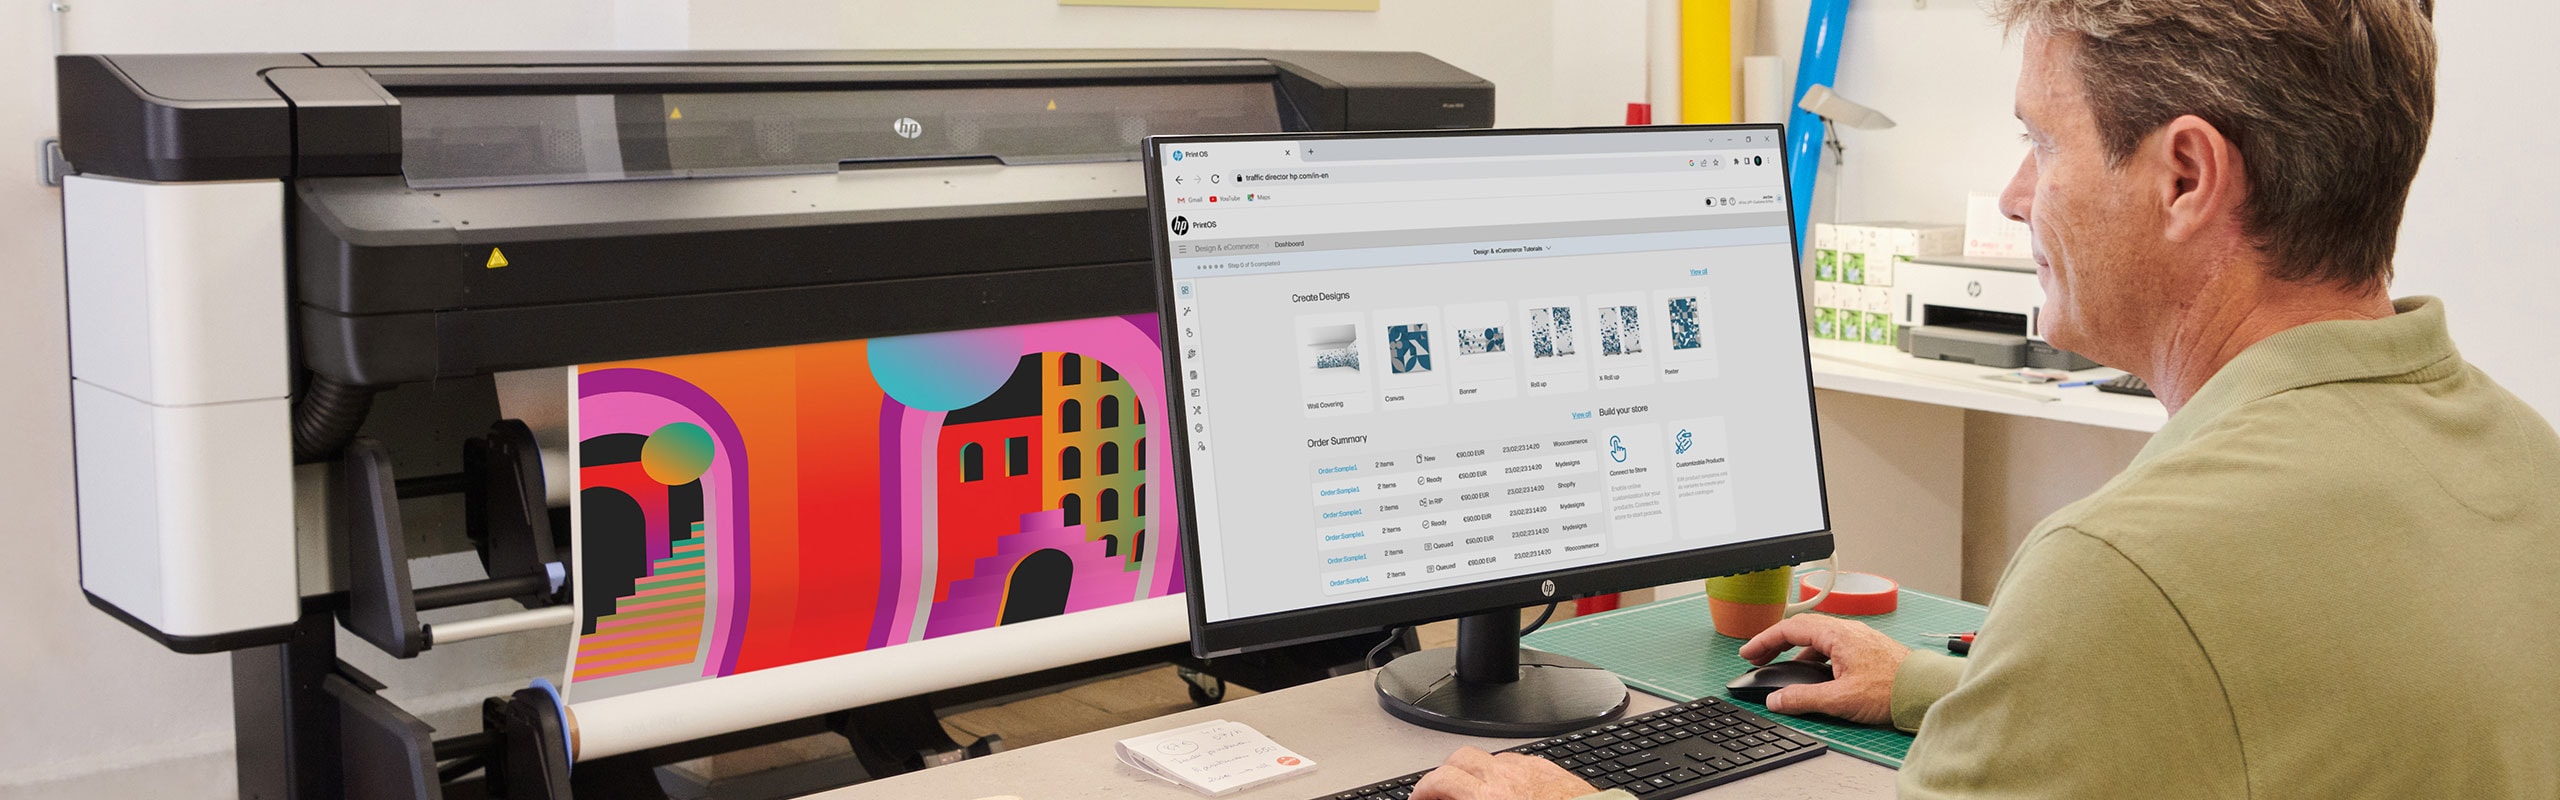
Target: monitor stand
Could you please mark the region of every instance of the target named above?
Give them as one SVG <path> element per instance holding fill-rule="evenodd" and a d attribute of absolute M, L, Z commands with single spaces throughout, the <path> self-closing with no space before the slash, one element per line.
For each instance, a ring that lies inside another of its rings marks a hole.
<path fill-rule="evenodd" d="M 1519 614 L 1516 608 L 1459 618 L 1456 647 L 1420 651 L 1395 659 L 1378 672 L 1375 683 L 1381 706 L 1395 717 L 1423 727 L 1469 735 L 1514 738 L 1547 737 L 1575 731 L 1613 719 L 1627 708 L 1630 696 L 1620 679 L 1609 671 L 1577 659 L 1520 647 Z"/>

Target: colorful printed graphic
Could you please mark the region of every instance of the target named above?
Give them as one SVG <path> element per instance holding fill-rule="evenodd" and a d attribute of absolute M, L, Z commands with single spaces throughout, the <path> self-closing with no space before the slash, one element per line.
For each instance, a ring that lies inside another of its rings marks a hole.
<path fill-rule="evenodd" d="M 1178 537 L 1150 536 L 1150 519 L 1173 519 L 1173 496 L 1153 484 L 1149 465 L 1165 463 L 1171 443 L 1149 435 L 1148 416 L 1165 395 L 1156 319 L 1141 315 L 582 366 L 573 380 L 579 518 L 576 539 L 581 618 L 570 671 L 577 697 L 589 699 L 806 661 L 1180 592 Z"/>

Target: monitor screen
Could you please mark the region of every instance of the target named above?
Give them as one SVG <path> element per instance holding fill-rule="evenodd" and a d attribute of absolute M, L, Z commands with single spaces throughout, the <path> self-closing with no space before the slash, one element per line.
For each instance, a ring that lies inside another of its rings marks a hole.
<path fill-rule="evenodd" d="M 1247 637 L 1208 637 L 1207 653 L 1315 635 L 1777 565 L 1785 554 L 1757 545 L 1784 540 L 1828 552 L 1826 514 L 1780 132 L 1773 126 L 1154 138 L 1148 160 L 1163 275 L 1167 363 L 1177 389 L 1177 466 L 1192 550 L 1195 636 L 1260 620 L 1298 619 Z"/>

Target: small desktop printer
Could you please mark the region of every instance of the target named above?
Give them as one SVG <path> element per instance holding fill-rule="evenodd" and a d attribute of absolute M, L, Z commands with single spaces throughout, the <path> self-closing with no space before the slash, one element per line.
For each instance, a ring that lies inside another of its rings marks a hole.
<path fill-rule="evenodd" d="M 2097 366 L 2096 362 L 2078 354 L 2052 347 L 2039 333 L 2040 314 L 2045 298 L 2032 262 L 2024 259 L 1924 256 L 1902 265 L 1891 294 L 1899 348 L 1918 358 L 1964 362 L 2005 368 L 2024 367 L 2076 370 Z"/>

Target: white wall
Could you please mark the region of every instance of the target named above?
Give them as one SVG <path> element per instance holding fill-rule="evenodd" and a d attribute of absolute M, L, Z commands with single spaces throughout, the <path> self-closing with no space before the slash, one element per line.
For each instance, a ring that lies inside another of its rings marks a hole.
<path fill-rule="evenodd" d="M 1970 0 L 1925 0 L 1918 8 L 1911 2 L 1852 2 L 1834 88 L 1846 97 L 1879 110 L 1896 121 L 1896 128 L 1880 131 L 1838 129 L 1847 163 L 1824 165 L 1836 188 L 1836 207 L 1816 206 L 1815 217 L 1852 221 L 1903 220 L 1962 221 L 1966 191 L 1998 191 L 2026 151 L 2016 136 L 2023 131 L 2013 119 L 2011 94 L 2022 51 Z M 1760 0 L 1768 26 L 1759 45 L 1763 53 L 1780 56 L 1792 87 L 1808 6 L 1807 0 Z"/>
<path fill-rule="evenodd" d="M 2552 270 L 2542 235 L 2560 221 L 2560 155 L 2549 147 L 2551 129 L 2560 124 L 2560 96 L 2538 85 L 2560 71 L 2560 60 L 2548 43 L 2550 33 L 2560 29 L 2560 5 L 2511 1 L 2490 3 L 2438 3 L 2436 17 L 2440 43 L 2438 115 L 2401 232 L 2395 294 L 2437 294 L 2445 300 L 2451 332 L 2465 356 L 2551 418 L 2560 419 L 2560 371 L 2555 371 L 2550 331 L 2560 312 L 2560 270 Z"/>
<path fill-rule="evenodd" d="M 1898 126 L 1883 131 L 1836 130 L 1845 151 L 1845 163 L 1826 162 L 1812 214 L 1815 221 L 1904 220 L 1962 222 L 1967 192 L 1997 192 L 2026 153 L 2012 111 L 2012 91 L 2022 51 L 1970 0 L 1851 3 L 1834 89 L 1893 118 Z M 1900 492 L 1863 492 L 1852 485 L 1832 494 L 1840 519 L 1874 518 L 1887 509 L 1923 502 L 1962 509 L 1962 597 L 1987 602 L 2011 553 L 2034 522 L 2100 486 L 2130 461 L 2147 434 L 1970 412 L 1961 415 L 1961 445 L 1942 454 L 1962 480 L 1913 483 Z M 1945 442 L 1943 415 L 1906 403 L 1882 401 L 1859 405 L 1826 404 L 1825 416 L 1873 430 L 1904 426 L 1931 442 Z M 1758 52 L 1782 58 L 1791 88 L 1808 6 L 1807 0 L 1762 0 Z M 1894 563 L 1864 563 L 1852 568 L 1894 573 Z M 1909 534 L 1910 538 L 1935 540 L 1934 529 Z M 1913 494 L 1921 490 L 1947 492 L 1933 497 Z"/>
<path fill-rule="evenodd" d="M 528 4 L 495 0 L 234 0 L 85 0 L 63 20 L 68 51 L 102 53 L 522 49 L 1046 47 L 1122 46 L 1421 50 L 1495 81 L 1501 120 L 1509 124 L 1613 124 L 1643 91 L 1642 0 L 1390 0 L 1378 14 L 1057 7 L 1052 0 L 982 0 L 930 3 L 895 0 L 555 0 Z M 0 797 L 209 798 L 233 795 L 228 658 L 172 655 L 86 605 L 78 590 L 72 515 L 58 192 L 39 185 L 32 156 L 36 142 L 54 132 L 51 15 L 40 2 L 18 2 L 0 11 L 0 152 L 0 212 L 0 377 L 0 499 L 12 572 L 0 587 L 0 745 Z M 468 726 L 477 699 L 561 667 L 566 636 L 527 635 L 466 644 L 399 664 L 342 635 L 342 657 L 394 686 L 393 695 L 434 724 Z M 422 581 L 469 577 L 468 556 L 420 565 Z"/>
<path fill-rule="evenodd" d="M 2544 39 L 2560 25 L 2560 5 L 2504 0 L 2437 5 L 2440 62 L 2438 119 L 2401 231 L 2394 295 L 2435 294 L 2445 298 L 2455 341 L 2467 357 L 2549 417 L 2560 417 L 2560 371 L 2551 369 L 2550 320 L 2560 313 L 2560 275 L 2526 235 L 2560 220 L 2560 156 L 2540 144 L 2560 118 L 2560 95 L 2520 88 L 2560 66 Z M 2021 50 L 1971 0 L 1853 2 L 1835 89 L 1892 117 L 1900 126 L 1886 131 L 1841 131 L 1847 164 L 1828 165 L 1814 219 L 1961 221 L 1965 191 L 1997 191 L 2024 154 L 2010 100 Z M 1965 437 L 1966 597 L 1982 601 L 2026 528 L 2056 508 L 2092 490 L 2127 462 L 2147 436 L 2118 431 L 1970 413 Z M 1793 74 L 1808 6 L 1807 0 L 1760 0 L 1763 25 L 1758 52 L 1780 56 Z"/>

